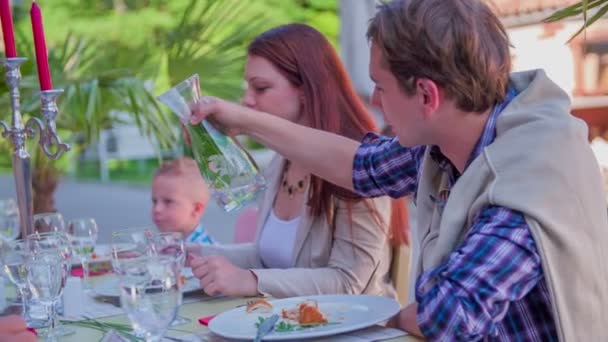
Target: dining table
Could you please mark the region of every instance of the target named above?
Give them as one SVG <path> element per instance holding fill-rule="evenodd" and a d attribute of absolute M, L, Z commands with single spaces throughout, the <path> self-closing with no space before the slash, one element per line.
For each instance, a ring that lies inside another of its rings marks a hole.
<path fill-rule="evenodd" d="M 213 334 L 208 327 L 198 322 L 200 318 L 213 316 L 234 308 L 245 305 L 247 301 L 253 299 L 250 297 L 245 298 L 225 297 L 212 297 L 199 293 L 193 298 L 189 296 L 189 300 L 182 304 L 177 315 L 190 319 L 189 323 L 169 328 L 163 341 L 198 341 L 221 342 L 232 341 Z M 104 336 L 104 332 L 92 328 L 79 326 L 62 320 L 62 324 L 67 328 L 75 332 L 70 335 L 60 337 L 58 341 L 72 342 L 95 341 L 100 341 Z M 103 323 L 114 323 L 129 324 L 129 320 L 125 313 L 117 313 L 117 314 L 104 317 L 96 317 L 95 321 Z M 422 340 L 412 336 L 402 336 L 402 337 L 386 340 L 384 341 L 418 342 Z M 108 279 L 114 275 L 108 274 L 90 278 L 93 286 Z M 328 337 L 321 340 L 330 342 L 335 339 L 337 341 L 345 341 L 344 339 Z M 42 341 L 44 340 L 41 336 L 38 340 Z M 273 298 L 265 298 L 269 301 Z M 314 341 L 310 339 L 306 341 Z"/>

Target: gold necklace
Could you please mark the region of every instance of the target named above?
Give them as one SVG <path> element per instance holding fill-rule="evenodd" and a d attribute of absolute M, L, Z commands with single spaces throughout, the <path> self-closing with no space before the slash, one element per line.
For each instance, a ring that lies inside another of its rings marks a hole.
<path fill-rule="evenodd" d="M 297 192 L 302 193 L 304 192 L 305 188 L 306 181 L 308 177 L 308 174 L 294 184 L 290 184 L 288 181 L 288 172 L 290 165 L 290 161 L 286 161 L 281 184 L 283 191 L 287 192 L 289 199 L 293 199 Z"/>

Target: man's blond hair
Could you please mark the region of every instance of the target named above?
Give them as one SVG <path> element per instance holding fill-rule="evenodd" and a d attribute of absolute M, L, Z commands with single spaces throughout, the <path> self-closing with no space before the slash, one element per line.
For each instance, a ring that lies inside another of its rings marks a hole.
<path fill-rule="evenodd" d="M 154 175 L 154 178 L 161 177 L 165 177 L 178 178 L 184 182 L 189 193 L 193 195 L 193 199 L 206 203 L 209 199 L 209 190 L 207 185 L 201 175 L 200 170 L 197 164 L 193 159 L 186 157 L 182 157 L 177 159 L 164 162 L 157 170 Z"/>

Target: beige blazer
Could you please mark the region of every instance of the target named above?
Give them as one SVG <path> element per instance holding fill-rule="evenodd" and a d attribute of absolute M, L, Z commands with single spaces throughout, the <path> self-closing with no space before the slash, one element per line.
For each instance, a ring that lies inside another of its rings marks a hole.
<path fill-rule="evenodd" d="M 280 183 L 284 162 L 282 157 L 278 156 L 273 159 L 265 173 L 268 187 L 261 200 L 258 212 L 257 235 L 254 243 L 213 246 L 203 246 L 202 255 L 222 255 L 241 268 L 251 269 L 258 277 L 258 292 L 278 298 L 285 297 L 324 294 L 364 294 L 381 295 L 397 298 L 389 273 L 392 253 L 386 228 L 382 228 L 377 224 L 366 205 L 362 201 L 352 206 L 352 229 L 349 223 L 348 211 L 344 202 L 336 200 L 336 206 L 331 214 L 336 223 L 336 230 L 332 233 L 325 217 L 314 219 L 308 215 L 308 205 L 304 208 L 297 234 L 293 254 L 293 268 L 285 269 L 269 269 L 264 266 L 259 253 L 259 240 L 267 218 L 272 208 Z M 386 222 L 390 221 L 391 201 L 386 197 L 368 200 L 378 211 L 382 220 Z"/>

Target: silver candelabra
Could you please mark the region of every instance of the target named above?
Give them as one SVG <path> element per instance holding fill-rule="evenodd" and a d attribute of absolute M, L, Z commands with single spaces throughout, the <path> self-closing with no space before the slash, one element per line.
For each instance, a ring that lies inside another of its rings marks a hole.
<path fill-rule="evenodd" d="M 0 59 L 6 71 L 6 80 L 10 93 L 12 116 L 12 122 L 10 126 L 4 122 L 0 121 L 0 126 L 2 130 L 2 137 L 9 139 L 13 146 L 12 164 L 21 223 L 21 231 L 22 237 L 26 237 L 33 232 L 33 210 L 32 177 L 31 159 L 25 145 L 26 139 L 33 137 L 38 133 L 39 137 L 39 144 L 46 156 L 54 160 L 70 149 L 69 145 L 62 142 L 56 131 L 55 119 L 58 114 L 56 99 L 64 91 L 60 89 L 40 91 L 41 111 L 44 122 L 34 116 L 24 123 L 20 111 L 20 100 L 19 83 L 21 78 L 20 67 L 27 59 L 22 57 Z"/>

